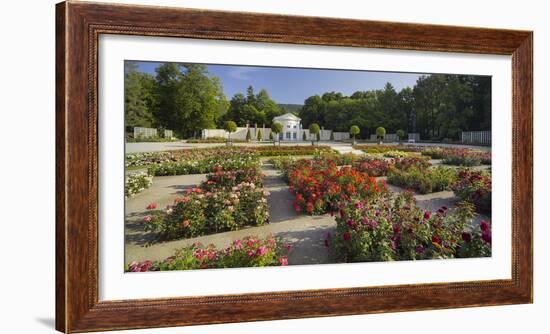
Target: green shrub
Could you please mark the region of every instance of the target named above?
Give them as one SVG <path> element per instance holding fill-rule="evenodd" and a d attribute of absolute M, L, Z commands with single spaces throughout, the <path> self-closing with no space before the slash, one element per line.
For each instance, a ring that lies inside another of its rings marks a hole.
<path fill-rule="evenodd" d="M 425 169 L 412 167 L 404 171 L 396 168 L 391 169 L 388 175 L 388 182 L 391 184 L 416 191 L 423 194 L 441 191 L 448 189 L 453 184 L 456 179 L 456 171 L 450 168 L 441 167 L 437 167 L 429 169 Z"/>
<path fill-rule="evenodd" d="M 474 171 L 466 169 L 459 170 L 457 182 L 453 184 L 452 189 L 461 200 L 473 203 L 478 211 L 484 213 L 491 214 L 492 194 L 492 182 L 490 173 L 483 171 Z"/>
<path fill-rule="evenodd" d="M 378 139 L 383 140 L 386 134 L 386 129 L 383 127 L 378 127 L 376 130 L 376 135 Z"/>
<path fill-rule="evenodd" d="M 132 197 L 151 186 L 153 177 L 145 172 L 135 172 L 137 173 L 127 174 L 125 178 L 125 197 L 128 198 Z"/>
<path fill-rule="evenodd" d="M 409 153 L 402 151 L 394 150 L 390 150 L 392 151 L 387 151 L 382 154 L 386 157 L 395 158 L 400 158 L 409 157 L 410 155 Z"/>

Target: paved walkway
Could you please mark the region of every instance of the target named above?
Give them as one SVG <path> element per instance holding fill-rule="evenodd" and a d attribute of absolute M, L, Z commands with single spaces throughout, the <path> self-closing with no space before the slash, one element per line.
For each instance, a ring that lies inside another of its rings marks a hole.
<path fill-rule="evenodd" d="M 363 155 L 366 153 L 361 150 L 352 149 L 354 148 L 349 144 L 342 143 L 338 144 L 334 144 L 330 146 L 332 149 L 340 153 L 341 154 L 347 154 L 352 153 L 356 155 Z"/>

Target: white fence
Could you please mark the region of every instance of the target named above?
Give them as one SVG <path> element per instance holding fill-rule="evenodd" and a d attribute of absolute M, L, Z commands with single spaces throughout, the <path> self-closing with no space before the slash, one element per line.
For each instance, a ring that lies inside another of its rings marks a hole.
<path fill-rule="evenodd" d="M 394 133 L 389 133 L 391 134 L 386 134 L 383 141 L 388 142 L 392 142 L 399 141 L 399 137 Z M 408 137 L 407 137 L 409 140 L 412 139 L 416 141 L 420 141 L 420 134 L 418 133 L 408 133 Z M 375 133 L 370 135 L 370 140 L 373 141 L 377 141 L 378 139 Z"/>
<path fill-rule="evenodd" d="M 157 129 L 155 128 L 135 127 L 134 128 L 134 138 L 146 138 L 155 137 L 159 134 L 157 134 Z"/>
<path fill-rule="evenodd" d="M 397 134 L 386 134 L 384 137 L 383 141 L 390 142 L 394 141 L 398 141 L 398 137 Z M 379 140 L 378 139 L 375 133 L 370 135 L 370 140 L 373 141 Z"/>
<path fill-rule="evenodd" d="M 462 132 L 461 135 L 461 140 L 463 143 L 480 144 L 485 144 L 490 145 L 491 143 L 491 131 L 470 131 L 466 132 Z"/>
<path fill-rule="evenodd" d="M 420 134 L 418 133 L 408 133 L 408 139 L 411 140 L 411 139 L 417 142 L 420 141 Z"/>
<path fill-rule="evenodd" d="M 158 130 L 155 128 L 138 127 L 134 127 L 133 131 L 134 137 L 135 138 L 145 138 L 158 137 L 159 135 Z M 166 138 L 173 138 L 173 131 L 171 130 L 165 129 L 163 134 L 165 139 Z"/>
<path fill-rule="evenodd" d="M 269 140 L 271 131 L 271 128 L 239 127 L 235 130 L 237 131 L 231 134 L 231 138 L 237 140 L 246 140 L 247 132 L 249 128 L 251 135 L 250 137 L 252 141 L 258 140 L 258 132 L 262 141 Z M 329 141 L 332 133 L 335 141 L 350 140 L 350 134 L 346 132 L 334 132 L 331 130 L 320 130 L 320 140 L 325 141 Z M 201 132 L 201 138 L 206 139 L 215 137 L 222 138 L 228 138 L 228 132 L 222 129 L 203 129 Z M 286 136 L 279 134 L 283 141 L 303 141 L 304 135 L 305 134 L 306 142 L 316 138 L 310 136 L 309 130 L 303 128 L 297 135 L 297 139 L 287 139 Z"/>

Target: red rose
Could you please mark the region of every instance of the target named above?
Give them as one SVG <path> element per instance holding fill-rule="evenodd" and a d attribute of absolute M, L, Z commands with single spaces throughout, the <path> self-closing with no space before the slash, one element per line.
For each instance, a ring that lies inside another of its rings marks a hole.
<path fill-rule="evenodd" d="M 462 239 L 466 242 L 471 242 L 471 234 L 468 232 L 463 232 L 462 235 Z"/>
<path fill-rule="evenodd" d="M 348 232 L 344 232 L 343 235 L 343 240 L 345 241 L 349 241 L 351 237 L 349 233 Z"/>
<path fill-rule="evenodd" d="M 480 227 L 481 231 L 485 232 L 488 231 L 489 227 L 488 223 L 485 221 L 483 219 L 480 223 Z"/>

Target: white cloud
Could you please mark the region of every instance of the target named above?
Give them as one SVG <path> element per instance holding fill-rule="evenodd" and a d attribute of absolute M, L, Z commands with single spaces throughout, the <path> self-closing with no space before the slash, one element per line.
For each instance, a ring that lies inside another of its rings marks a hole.
<path fill-rule="evenodd" d="M 232 68 L 228 73 L 228 77 L 229 76 L 236 79 L 243 80 L 249 80 L 250 78 L 249 74 L 257 71 L 258 69 L 251 67 L 234 67 L 236 68 Z"/>

